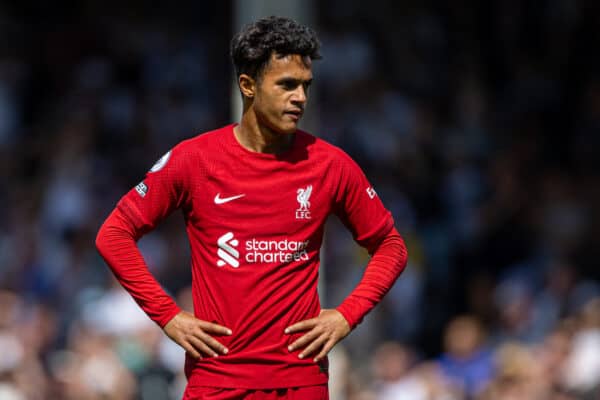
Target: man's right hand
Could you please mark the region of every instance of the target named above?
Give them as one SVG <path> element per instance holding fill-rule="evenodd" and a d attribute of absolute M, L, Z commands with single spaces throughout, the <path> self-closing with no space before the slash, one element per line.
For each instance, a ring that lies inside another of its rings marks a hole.
<path fill-rule="evenodd" d="M 223 335 L 231 335 L 231 330 L 223 326 L 198 319 L 193 315 L 185 311 L 181 311 L 164 326 L 163 330 L 167 336 L 182 347 L 193 357 L 197 359 L 201 359 L 206 356 L 216 357 L 220 354 L 227 354 L 228 350 L 226 347 L 213 338 L 210 334 Z"/>

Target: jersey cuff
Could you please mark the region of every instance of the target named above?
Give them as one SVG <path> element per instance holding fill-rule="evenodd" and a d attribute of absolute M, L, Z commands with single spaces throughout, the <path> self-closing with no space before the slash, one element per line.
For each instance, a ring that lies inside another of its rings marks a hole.
<path fill-rule="evenodd" d="M 360 317 L 355 316 L 351 309 L 353 307 L 348 304 L 348 300 L 346 300 L 336 308 L 337 311 L 341 313 L 348 323 L 351 329 L 353 329 L 361 322 L 362 318 Z"/>
<path fill-rule="evenodd" d="M 162 316 L 156 320 L 154 321 L 162 328 L 164 328 L 175 316 L 181 312 L 181 309 L 175 304 L 177 303 L 173 303 L 173 306 Z"/>

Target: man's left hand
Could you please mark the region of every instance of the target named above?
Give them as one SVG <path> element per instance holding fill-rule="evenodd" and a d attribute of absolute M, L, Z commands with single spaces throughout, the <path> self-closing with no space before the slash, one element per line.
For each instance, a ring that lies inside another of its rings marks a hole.
<path fill-rule="evenodd" d="M 334 309 L 323 309 L 317 317 L 296 323 L 286 328 L 285 333 L 290 334 L 302 331 L 308 331 L 288 347 L 289 352 L 301 348 L 305 349 L 299 354 L 299 358 L 304 358 L 320 350 L 320 351 L 314 359 L 317 362 L 324 358 L 331 349 L 342 339 L 349 334 L 351 330 L 349 324 L 340 312 Z"/>

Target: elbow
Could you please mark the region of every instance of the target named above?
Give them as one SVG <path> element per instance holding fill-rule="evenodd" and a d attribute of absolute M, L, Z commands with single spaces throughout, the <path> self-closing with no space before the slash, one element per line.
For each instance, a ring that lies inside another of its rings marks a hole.
<path fill-rule="evenodd" d="M 408 250 L 404 241 L 402 237 L 396 232 L 393 239 L 393 245 L 395 249 L 396 257 L 398 261 L 398 265 L 401 273 L 406 267 L 408 262 Z"/>
<path fill-rule="evenodd" d="M 104 223 L 100 228 L 96 236 L 95 241 L 95 245 L 96 249 L 100 255 L 104 256 L 104 255 L 106 251 L 106 245 L 107 241 L 106 236 L 106 223 Z"/>
<path fill-rule="evenodd" d="M 106 258 L 114 247 L 115 244 L 121 244 L 130 241 L 130 240 L 135 241 L 135 228 L 127 223 L 118 209 L 115 209 L 104 222 L 97 233 L 95 241 L 95 247 L 102 257 Z"/>
<path fill-rule="evenodd" d="M 393 228 L 385 239 L 384 241 L 385 245 L 389 250 L 385 251 L 393 255 L 397 265 L 400 273 L 406 268 L 408 261 L 408 250 L 404 240 L 397 230 Z"/>
<path fill-rule="evenodd" d="M 401 270 L 405 269 L 408 263 L 408 250 L 404 241 L 402 238 L 400 238 L 401 244 L 400 252 L 401 254 L 400 258 Z"/>

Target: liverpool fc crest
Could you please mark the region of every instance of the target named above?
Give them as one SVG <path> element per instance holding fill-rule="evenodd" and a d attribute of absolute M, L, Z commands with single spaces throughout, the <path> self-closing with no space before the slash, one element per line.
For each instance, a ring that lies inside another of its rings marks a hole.
<path fill-rule="evenodd" d="M 310 219 L 311 217 L 310 206 L 311 204 L 309 200 L 312 192 L 312 185 L 309 185 L 305 188 L 301 188 L 297 189 L 297 200 L 299 204 L 299 208 L 296 211 L 296 219 Z"/>

